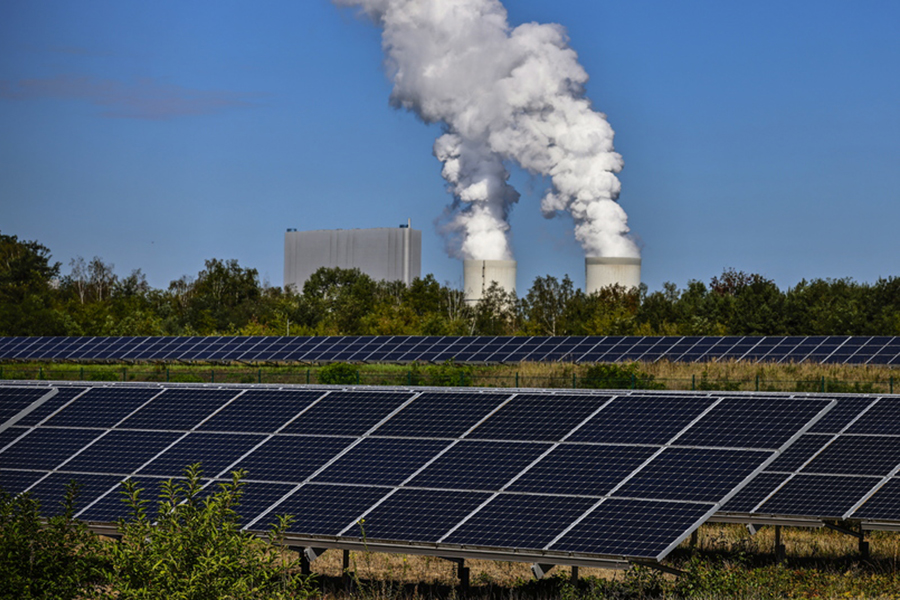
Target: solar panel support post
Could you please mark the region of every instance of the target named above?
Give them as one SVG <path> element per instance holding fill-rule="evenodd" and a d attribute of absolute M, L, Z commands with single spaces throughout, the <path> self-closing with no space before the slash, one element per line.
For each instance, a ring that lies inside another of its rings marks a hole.
<path fill-rule="evenodd" d="M 865 532 L 861 523 L 859 532 L 841 526 L 836 524 L 826 522 L 824 525 L 827 528 L 840 533 L 858 538 L 858 547 L 859 553 L 863 559 L 869 559 L 869 542 L 865 540 Z"/>
<path fill-rule="evenodd" d="M 166 382 L 168 383 L 170 380 L 170 370 L 167 366 L 166 371 Z"/>
<path fill-rule="evenodd" d="M 785 546 L 782 542 L 781 534 L 782 526 L 777 524 L 775 528 L 774 553 L 776 562 L 784 562 L 786 555 L 786 550 Z"/>
<path fill-rule="evenodd" d="M 890 376 L 889 381 L 889 393 L 892 394 L 894 393 L 894 380 L 893 376 Z M 0 377 L 2 377 L 2 369 L 0 369 Z"/>
<path fill-rule="evenodd" d="M 465 566 L 465 558 L 445 557 L 441 557 L 446 560 L 453 562 L 457 565 L 457 575 L 460 587 L 463 591 L 467 591 L 469 589 L 470 579 L 470 572 L 469 568 Z"/>
<path fill-rule="evenodd" d="M 351 589 L 353 578 L 350 571 L 350 550 L 345 548 L 342 552 L 342 581 L 345 591 L 350 591 Z"/>
<path fill-rule="evenodd" d="M 531 565 L 531 569 L 536 579 L 542 579 L 554 568 L 555 564 L 549 564 L 535 563 Z"/>
<path fill-rule="evenodd" d="M 760 379 L 759 374 L 757 374 L 755 380 L 755 391 L 759 392 L 760 386 Z"/>
<path fill-rule="evenodd" d="M 571 581 L 573 584 L 577 583 L 577 582 L 579 578 L 579 568 L 576 564 L 571 567 Z"/>

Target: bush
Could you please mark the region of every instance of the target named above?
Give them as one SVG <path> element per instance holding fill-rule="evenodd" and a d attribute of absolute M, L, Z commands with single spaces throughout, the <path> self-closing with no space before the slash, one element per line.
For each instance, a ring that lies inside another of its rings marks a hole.
<path fill-rule="evenodd" d="M 211 600 L 223 598 L 255 599 L 307 598 L 316 594 L 310 586 L 310 578 L 299 575 L 299 560 L 291 557 L 282 545 L 283 533 L 291 522 L 283 516 L 269 533 L 269 543 L 240 529 L 237 508 L 243 492 L 242 472 L 235 472 L 230 483 L 220 484 L 220 490 L 213 494 L 203 493 L 200 465 L 186 468 L 184 481 L 169 480 L 163 484 L 157 511 L 153 518 L 148 516 L 141 489 L 131 480 L 123 483 L 125 499 L 131 510 L 131 516 L 118 524 L 122 542 L 108 545 L 109 566 L 104 572 L 107 585 L 103 590 L 106 598 L 121 600 L 138 599 L 142 600 L 169 599 Z"/>
<path fill-rule="evenodd" d="M 40 503 L 27 493 L 14 497 L 0 490 L 0 593 L 0 598 L 22 600 L 37 598 L 51 598 L 62 599 L 90 597 L 99 563 L 98 555 L 99 541 L 82 523 L 73 519 L 78 489 L 74 482 L 67 486 L 62 505 L 62 514 L 50 517 L 44 523 L 40 515 Z"/>
<path fill-rule="evenodd" d="M 425 373 L 424 384 L 431 386 L 466 386 L 471 382 L 474 371 L 474 367 L 467 365 L 461 365 L 456 363 L 451 359 L 441 364 L 430 366 L 424 369 Z"/>
<path fill-rule="evenodd" d="M 358 369 L 352 365 L 345 363 L 333 363 L 323 367 L 316 372 L 318 382 L 323 384 L 346 385 L 358 384 Z"/>
<path fill-rule="evenodd" d="M 619 364 L 615 363 L 598 363 L 587 367 L 579 381 L 580 387 L 596 389 L 665 389 L 664 384 L 654 381 L 654 376 L 639 369 L 638 363 Z"/>

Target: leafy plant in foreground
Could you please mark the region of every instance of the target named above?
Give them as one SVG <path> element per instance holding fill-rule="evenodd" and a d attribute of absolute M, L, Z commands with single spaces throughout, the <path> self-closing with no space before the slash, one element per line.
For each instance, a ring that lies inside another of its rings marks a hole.
<path fill-rule="evenodd" d="M 78 487 L 74 482 L 67 485 L 62 505 L 62 512 L 45 520 L 40 516 L 40 503 L 28 493 L 16 497 L 0 490 L 0 598 L 22 600 L 37 598 L 65 599 L 83 597 L 92 589 L 98 561 L 99 540 L 82 523 L 74 519 Z"/>
<path fill-rule="evenodd" d="M 248 599 L 308 598 L 315 595 L 308 578 L 300 575 L 299 560 L 289 556 L 281 542 L 290 521 L 282 517 L 269 533 L 269 543 L 240 529 L 237 508 L 243 493 L 242 472 L 235 472 L 231 481 L 220 485 L 217 492 L 208 495 L 202 488 L 202 473 L 198 463 L 185 469 L 183 481 L 170 480 L 164 483 L 154 519 L 148 515 L 147 501 L 141 497 L 142 491 L 134 481 L 123 482 L 125 499 L 131 510 L 130 517 L 119 522 L 120 543 L 109 545 L 109 566 L 105 573 L 107 585 L 105 592 L 108 598 L 151 600 L 155 599 L 206 600 L 233 598 Z"/>

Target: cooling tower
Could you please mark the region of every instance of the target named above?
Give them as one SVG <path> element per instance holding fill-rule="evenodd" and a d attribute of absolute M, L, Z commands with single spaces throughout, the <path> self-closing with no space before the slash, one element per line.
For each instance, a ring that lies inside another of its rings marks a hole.
<path fill-rule="evenodd" d="M 585 291 L 589 295 L 611 285 L 619 285 L 628 289 L 640 287 L 641 278 L 641 258 L 607 257 L 587 257 L 585 261 L 586 282 Z"/>
<path fill-rule="evenodd" d="M 473 303 L 479 301 L 490 286 L 492 282 L 497 282 L 499 286 L 508 292 L 516 292 L 516 278 L 517 262 L 512 260 L 464 260 L 464 279 L 465 301 Z"/>

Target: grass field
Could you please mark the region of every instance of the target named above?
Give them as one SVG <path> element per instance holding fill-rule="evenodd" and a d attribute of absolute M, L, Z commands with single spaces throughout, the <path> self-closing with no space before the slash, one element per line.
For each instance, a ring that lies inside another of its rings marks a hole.
<path fill-rule="evenodd" d="M 856 539 L 830 530 L 783 529 L 782 541 L 787 547 L 787 559 L 780 564 L 774 560 L 774 533 L 772 528 L 764 528 L 752 537 L 744 526 L 709 524 L 700 529 L 696 548 L 686 542 L 669 557 L 666 564 L 683 570 L 684 574 L 678 577 L 643 567 L 620 572 L 580 567 L 578 581 L 572 581 L 570 567 L 555 568 L 544 580 L 535 580 L 527 563 L 477 561 L 465 561 L 470 570 L 469 598 L 531 600 L 593 598 L 900 598 L 900 578 L 896 575 L 900 554 L 900 535 L 882 532 L 869 534 L 871 553 L 869 561 L 860 561 Z M 464 593 L 458 587 L 455 564 L 440 558 L 351 552 L 350 588 L 343 587 L 341 551 L 331 550 L 312 564 L 326 597 L 339 599 L 360 598 L 384 599 L 399 598 L 456 598 Z"/>
<path fill-rule="evenodd" d="M 617 388 L 644 387 L 678 390 L 717 390 L 855 393 L 900 393 L 900 370 L 884 366 L 751 363 L 728 362 L 714 363 L 634 363 L 617 367 L 621 374 L 603 382 L 599 387 Z M 147 381 L 166 382 L 291 384 L 320 383 L 325 366 L 277 365 L 254 366 L 242 365 L 20 363 L 0 363 L 0 379 L 112 381 Z M 353 365 L 353 376 L 341 383 L 368 385 L 439 385 L 491 387 L 570 388 L 592 387 L 589 372 L 592 366 L 560 363 L 523 363 L 512 365 Z"/>

